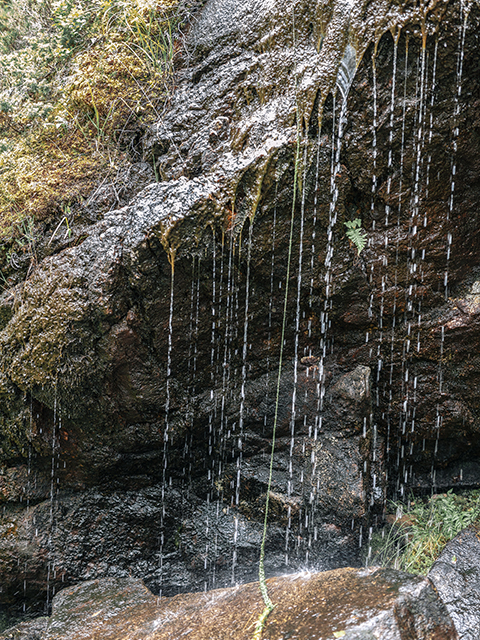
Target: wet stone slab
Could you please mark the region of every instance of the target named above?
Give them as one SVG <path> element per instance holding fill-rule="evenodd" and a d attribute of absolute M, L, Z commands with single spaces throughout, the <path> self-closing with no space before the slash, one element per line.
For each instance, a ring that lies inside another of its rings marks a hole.
<path fill-rule="evenodd" d="M 268 579 L 270 598 L 276 604 L 262 636 L 262 640 L 333 640 L 341 637 L 348 640 L 453 640 L 458 638 L 451 619 L 428 579 L 389 569 L 373 569 L 361 570 L 348 568 L 317 574 L 306 573 Z M 191 640 L 251 640 L 255 623 L 263 608 L 257 583 L 195 594 L 184 594 L 169 598 L 158 599 L 147 591 L 139 580 L 106 578 L 63 590 L 54 600 L 53 614 L 46 632 L 38 640 L 172 640 L 187 636 Z M 27 640 L 28 636 L 10 631 L 10 635 L 0 636 L 0 640 Z"/>

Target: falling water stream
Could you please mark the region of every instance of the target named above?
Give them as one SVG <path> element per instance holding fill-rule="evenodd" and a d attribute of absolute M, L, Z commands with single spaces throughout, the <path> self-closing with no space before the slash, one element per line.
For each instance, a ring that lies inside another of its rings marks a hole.
<path fill-rule="evenodd" d="M 294 355 L 293 364 L 293 381 L 290 422 L 289 477 L 287 488 L 287 496 L 291 498 L 293 487 L 293 471 L 294 459 L 293 455 L 295 446 L 295 423 L 297 415 L 297 391 L 299 359 L 299 345 L 302 281 L 303 253 L 305 210 L 305 193 L 306 175 L 307 143 L 304 147 L 303 163 L 304 171 L 302 182 L 301 215 L 300 216 L 299 247 L 297 273 L 297 290 L 295 320 Z M 288 522 L 285 545 L 286 549 L 286 555 L 285 562 L 288 566 L 288 558 L 289 538 L 291 519 L 290 515 Z"/>
<path fill-rule="evenodd" d="M 174 289 L 175 253 L 172 251 L 169 256 L 170 272 L 169 318 L 168 321 L 168 341 L 167 354 L 166 387 L 165 418 L 163 437 L 163 453 L 162 476 L 162 507 L 160 525 L 160 549 L 159 558 L 160 580 L 160 597 L 163 575 L 163 548 L 165 543 L 164 522 L 166 514 L 165 495 L 166 489 L 169 485 L 168 466 L 168 443 L 170 435 L 170 413 L 171 391 L 171 372 L 172 362 L 173 330 L 174 304 Z"/>
<path fill-rule="evenodd" d="M 439 41 L 437 36 L 433 47 L 428 48 L 426 35 L 414 62 L 409 55 L 409 36 L 404 37 L 405 51 L 402 63 L 402 78 L 398 79 L 400 28 L 394 37 L 390 98 L 387 109 L 388 145 L 386 151 L 386 197 L 383 232 L 376 213 L 379 185 L 379 154 L 385 152 L 378 146 L 379 118 L 377 67 L 377 52 L 375 48 L 371 60 L 373 83 L 372 161 L 370 214 L 372 219 L 370 246 L 375 233 L 383 234 L 385 254 L 368 274 L 371 291 L 369 298 L 369 317 L 374 317 L 374 281 L 379 282 L 377 327 L 368 329 L 365 336 L 371 357 L 376 359 L 375 412 L 380 408 L 380 381 L 384 379 L 381 396 L 386 400 L 387 410 L 381 417 L 388 425 L 386 444 L 388 452 L 392 442 L 397 441 L 397 489 L 400 496 L 405 496 L 412 477 L 411 459 L 414 451 L 418 377 L 414 357 L 421 349 L 423 263 L 427 254 L 421 247 L 419 231 L 428 224 L 422 201 L 428 194 L 431 178 L 431 144 Z M 231 236 L 229 249 L 221 258 L 221 266 L 217 268 L 217 256 L 213 254 L 211 361 L 212 408 L 209 421 L 210 453 L 214 442 L 218 452 L 209 474 L 213 489 L 225 466 L 227 450 L 222 443 L 235 442 L 232 450 L 236 468 L 234 490 L 229 506 L 233 509 L 232 582 L 236 580 L 240 518 L 234 512 L 239 509 L 242 498 L 246 412 L 249 405 L 248 389 L 250 341 L 249 332 L 250 297 L 253 293 L 252 249 L 255 227 L 251 219 L 244 242 L 235 243 Z M 309 358 L 318 350 L 314 345 L 300 350 L 301 323 L 306 317 L 303 310 L 305 219 L 312 215 L 310 269 L 312 274 L 319 243 L 317 235 L 319 163 L 322 135 L 320 126 L 315 148 L 316 158 L 314 197 L 312 211 L 306 205 L 308 143 L 303 144 L 300 213 L 296 239 L 298 250 L 292 353 L 293 368 L 290 407 L 290 436 L 287 493 L 288 497 L 304 492 L 303 473 L 299 475 L 301 487 L 294 477 L 294 452 L 296 445 L 296 424 L 303 420 L 303 426 L 316 443 L 321 432 L 326 391 L 326 361 L 332 351 L 331 317 L 333 308 L 335 252 L 338 214 L 339 178 L 342 174 L 342 143 L 348 124 L 347 98 L 356 70 L 355 50 L 349 44 L 338 73 L 336 94 L 333 98 L 333 123 L 331 149 L 330 196 L 324 265 L 324 298 L 320 321 L 319 357 L 312 371 L 307 367 L 306 376 L 317 375 L 317 415 L 314 425 L 307 426 L 307 416 L 298 415 L 298 374 L 301 356 Z M 290 506 L 285 536 L 285 565 L 289 564 L 292 531 L 305 529 L 308 542 L 305 548 L 307 564 L 312 543 L 317 540 L 316 504 L 319 487 L 314 482 L 309 491 L 308 508 L 299 511 L 299 521 L 294 525 Z M 278 178 L 275 189 L 270 268 L 267 342 L 271 343 L 275 302 L 275 277 L 278 187 Z M 398 300 L 401 227 L 408 206 L 410 219 L 405 294 L 405 300 Z M 389 241 L 395 243 L 395 274 L 392 322 L 387 346 L 388 321 L 384 317 L 387 282 Z M 397 432 L 392 422 L 395 370 L 401 366 L 402 403 Z M 413 144 L 412 191 L 408 203 L 404 195 L 404 159 L 408 144 Z M 226 396 L 238 379 L 239 405 L 237 419 L 230 425 L 226 410 Z M 370 453 L 373 465 L 377 464 L 378 428 L 377 420 L 371 416 L 365 421 L 364 434 L 371 432 Z M 408 123 L 410 79 L 413 69 L 416 74 L 413 130 Z M 369 504 L 374 505 L 375 495 L 381 496 L 377 471 L 372 470 Z M 217 417 L 215 388 L 220 384 L 213 371 L 221 371 L 221 391 Z M 405 332 L 400 363 L 394 349 L 404 328 Z M 391 202 L 394 179 L 398 196 L 396 222 Z M 314 446 L 311 453 L 312 477 L 316 474 L 318 449 Z M 457 68 L 458 98 L 461 92 L 461 52 Z M 394 131 L 395 114 L 401 111 L 401 130 Z M 312 321 L 305 319 L 307 338 L 312 337 Z M 311 303 L 315 284 L 310 276 L 308 299 Z M 244 281 L 240 280 L 242 252 L 245 263 Z M 221 511 L 222 493 L 217 495 L 217 515 Z M 270 354 L 267 365 L 268 377 L 274 364 Z M 447 240 L 447 263 L 450 256 L 451 239 Z M 218 291 L 225 277 L 224 294 Z M 452 162 L 452 186 L 456 169 Z M 463 30 L 460 43 L 464 46 L 465 35 Z M 266 413 L 263 417 L 265 427 L 269 419 Z M 304 391 L 307 405 L 310 391 Z M 217 283 L 216 269 L 222 273 Z M 398 87 L 403 80 L 401 96 Z M 192 310 L 194 285 L 192 281 Z"/>
<path fill-rule="evenodd" d="M 454 228 L 451 224 L 454 211 L 456 182 L 459 127 L 460 100 L 462 91 L 465 39 L 470 8 L 461 1 L 461 24 L 459 30 L 459 39 L 457 51 L 456 76 L 456 81 L 454 102 L 453 125 L 452 137 L 453 141 L 453 150 L 451 162 L 450 191 L 446 220 L 447 233 L 446 242 L 446 263 L 443 283 L 445 300 L 448 301 L 449 295 L 449 268 L 453 238 L 452 233 Z M 435 491 L 437 485 L 436 472 L 436 463 L 443 418 L 439 402 L 437 406 L 435 428 L 435 445 L 433 450 L 431 476 L 432 486 Z M 440 340 L 438 374 L 438 394 L 440 399 L 443 393 L 444 363 L 445 325 L 440 326 Z"/>

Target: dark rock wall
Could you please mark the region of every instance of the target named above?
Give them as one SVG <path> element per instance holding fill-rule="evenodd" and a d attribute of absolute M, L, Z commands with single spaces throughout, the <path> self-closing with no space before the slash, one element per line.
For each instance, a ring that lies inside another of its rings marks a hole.
<path fill-rule="evenodd" d="M 145 159 L 155 165 L 162 182 L 148 186 L 130 205 L 105 215 L 75 246 L 45 259 L 22 285 L 3 294 L 0 337 L 1 453 L 4 466 L 0 487 L 6 505 L 5 602 L 35 601 L 37 606 L 60 585 L 100 576 L 134 574 L 165 593 L 223 585 L 255 576 L 265 498 L 278 383 L 278 425 L 271 498 L 272 510 L 267 562 L 270 572 L 310 563 L 321 570 L 358 562 L 355 548 L 368 540 L 367 528 L 381 515 L 387 497 L 415 489 L 479 486 L 477 323 L 480 301 L 477 164 L 479 156 L 478 6 L 472 4 L 467 19 L 459 2 L 387 3 L 264 3 L 212 0 L 193 18 L 168 111 L 144 141 Z M 347 43 L 356 49 L 358 67 L 343 110 L 335 82 Z M 368 243 L 359 256 L 346 237 L 345 221 L 360 218 Z M 291 260 L 281 376 L 277 382 L 289 249 Z M 90 505 L 87 525 L 80 506 L 83 499 Z M 11 569 L 17 558 L 24 568 L 21 575 Z"/>

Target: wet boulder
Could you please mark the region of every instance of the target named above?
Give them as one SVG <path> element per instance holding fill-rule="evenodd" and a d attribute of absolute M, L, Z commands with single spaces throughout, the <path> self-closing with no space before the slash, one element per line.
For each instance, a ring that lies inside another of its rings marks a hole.
<path fill-rule="evenodd" d="M 268 591 L 275 607 L 268 619 L 262 635 L 263 640 L 278 638 L 324 640 L 343 638 L 350 640 L 457 640 L 457 635 L 447 611 L 428 580 L 393 570 L 377 569 L 363 570 L 343 569 L 321 574 L 298 574 L 267 580 Z M 258 582 L 199 594 L 187 594 L 158 600 L 147 591 L 140 582 L 131 578 L 111 579 L 89 581 L 80 586 L 65 589 L 54 598 L 52 615 L 45 634 L 38 636 L 39 640 L 92 640 L 99 637 L 112 640 L 127 637 L 131 640 L 176 640 L 187 632 L 191 640 L 251 640 L 257 620 L 263 609 Z M 24 627 L 0 636 L 1 640 L 28 640 Z"/>
<path fill-rule="evenodd" d="M 40 617 L 31 621 L 23 622 L 0 633 L 0 637 L 3 640 L 44 640 L 49 621 L 49 617 Z"/>
<path fill-rule="evenodd" d="M 446 607 L 462 640 L 477 640 L 480 636 L 480 533 L 478 528 L 471 527 L 463 531 L 448 543 L 431 569 L 428 576 Z"/>

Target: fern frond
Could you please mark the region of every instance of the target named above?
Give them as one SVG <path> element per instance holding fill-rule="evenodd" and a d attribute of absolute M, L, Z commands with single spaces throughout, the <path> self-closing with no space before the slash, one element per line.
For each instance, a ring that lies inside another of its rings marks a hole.
<path fill-rule="evenodd" d="M 357 253 L 359 256 L 361 252 L 365 247 L 367 243 L 367 235 L 365 231 L 361 228 L 361 220 L 358 218 L 352 221 L 348 221 L 344 223 L 347 228 L 346 235 L 347 237 L 357 249 Z"/>

